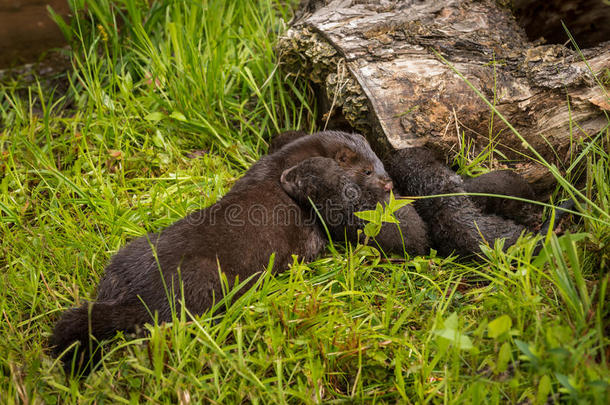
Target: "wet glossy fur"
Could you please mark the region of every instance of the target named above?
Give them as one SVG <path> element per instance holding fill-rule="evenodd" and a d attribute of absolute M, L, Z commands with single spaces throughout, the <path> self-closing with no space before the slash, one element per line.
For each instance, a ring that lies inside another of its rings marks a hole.
<path fill-rule="evenodd" d="M 375 209 L 378 202 L 386 202 L 390 191 L 377 181 L 370 181 L 367 176 L 344 169 L 331 159 L 316 157 L 305 160 L 296 166 L 285 171 L 281 178 L 281 185 L 291 197 L 304 206 L 315 205 L 331 236 L 336 241 L 348 240 L 355 243 L 358 238 L 358 231 L 364 227 L 365 222 L 355 216 L 353 212 Z M 425 254 L 430 250 L 426 226 L 412 206 L 404 206 L 394 214 L 401 224 L 385 223 L 375 241 L 385 253 L 396 253 Z"/>
<path fill-rule="evenodd" d="M 496 239 L 505 238 L 505 246 L 511 246 L 526 229 L 523 225 L 497 215 L 483 212 L 469 196 L 453 196 L 418 199 L 415 203 L 416 210 L 428 225 L 433 245 L 443 256 L 455 252 L 461 255 L 469 255 L 480 251 L 479 245 L 486 242 L 492 244 Z M 440 194 L 465 193 L 467 188 L 462 179 L 438 160 L 432 152 L 425 148 L 410 148 L 394 151 L 386 161 L 386 166 L 395 183 L 398 192 L 407 196 L 424 196 Z M 511 195 L 511 191 L 499 182 L 493 193 Z M 479 192 L 475 181 L 469 191 Z M 480 205 L 484 206 L 487 200 L 482 199 Z"/>
<path fill-rule="evenodd" d="M 119 330 L 130 332 L 143 323 L 150 322 L 156 317 L 159 322 L 171 320 L 172 306 L 179 310 L 182 302 L 192 314 L 201 314 L 212 306 L 222 295 L 218 273 L 221 268 L 231 285 L 236 279 L 242 281 L 266 268 L 271 255 L 275 254 L 273 271 L 285 271 L 294 254 L 306 260 L 313 260 L 326 244 L 324 234 L 309 209 L 296 204 L 283 190 L 279 182 L 281 172 L 312 156 L 323 156 L 337 161 L 340 166 L 357 170 L 372 170 L 375 177 L 389 179 L 382 164 L 361 135 L 329 131 L 307 136 L 286 144 L 274 153 L 260 159 L 219 202 L 207 208 L 193 213 L 161 231 L 138 238 L 121 249 L 111 260 L 99 284 L 97 300 L 66 311 L 56 325 L 51 341 L 56 356 L 64 353 L 66 369 L 70 370 L 72 357 L 76 360 L 76 369 L 87 372 L 90 356 L 99 346 L 94 342 L 90 345 L 90 335 L 99 340 L 111 337 Z M 90 364 L 95 364 L 99 358 L 94 354 Z M 79 345 L 68 350 L 74 342 Z"/>

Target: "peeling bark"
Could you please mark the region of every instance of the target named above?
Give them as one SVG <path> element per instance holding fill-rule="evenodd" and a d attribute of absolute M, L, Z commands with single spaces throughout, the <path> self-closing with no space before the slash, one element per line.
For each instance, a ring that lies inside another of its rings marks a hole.
<path fill-rule="evenodd" d="M 321 97 L 322 121 L 331 125 L 345 121 L 353 128 L 365 134 L 380 153 L 387 149 L 426 145 L 441 151 L 449 158 L 454 157 L 463 141 L 471 142 L 474 151 L 480 151 L 491 142 L 538 191 L 548 191 L 554 180 L 545 169 L 524 156 L 530 154 L 525 146 L 474 92 L 435 52 L 441 55 L 485 95 L 520 133 L 544 158 L 560 167 L 569 165 L 571 156 L 580 146 L 578 140 L 594 136 L 608 124 L 606 114 L 610 107 L 608 92 L 597 84 L 606 80 L 610 66 L 610 41 L 582 51 L 597 80 L 578 53 L 561 45 L 540 45 L 529 41 L 509 9 L 493 1 L 452 0 L 448 1 L 333 0 L 303 2 L 290 28 L 278 43 L 278 52 L 285 71 L 311 81 Z M 495 166 L 505 166 L 507 161 L 499 162 Z"/>

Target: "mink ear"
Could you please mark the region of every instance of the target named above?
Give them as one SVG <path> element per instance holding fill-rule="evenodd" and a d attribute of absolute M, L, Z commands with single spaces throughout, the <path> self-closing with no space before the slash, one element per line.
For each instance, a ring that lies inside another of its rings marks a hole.
<path fill-rule="evenodd" d="M 352 160 L 352 158 L 356 155 L 351 149 L 347 148 L 342 148 L 336 153 L 335 158 L 335 160 L 339 163 L 346 163 Z"/>
<path fill-rule="evenodd" d="M 287 177 L 291 171 L 297 167 L 296 165 L 294 166 L 289 168 L 283 171 L 280 177 L 280 183 L 284 186 L 286 185 L 288 181 Z"/>

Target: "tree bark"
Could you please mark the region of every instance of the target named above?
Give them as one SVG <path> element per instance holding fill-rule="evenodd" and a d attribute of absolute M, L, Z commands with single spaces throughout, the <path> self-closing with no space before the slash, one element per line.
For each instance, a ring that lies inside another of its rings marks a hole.
<path fill-rule="evenodd" d="M 594 136 L 608 126 L 607 112 L 610 108 L 610 100 L 604 85 L 609 81 L 610 41 L 579 52 L 562 45 L 544 45 L 529 41 L 509 9 L 494 1 L 450 0 L 406 1 L 372 0 L 303 1 L 290 28 L 277 44 L 283 70 L 312 83 L 321 100 L 319 107 L 322 121 L 331 127 L 347 124 L 367 137 L 380 154 L 389 149 L 426 145 L 441 151 L 452 159 L 462 147 L 471 153 L 483 151 L 491 142 L 496 149 L 494 166 L 499 167 L 510 165 L 524 176 L 537 191 L 548 191 L 555 181 L 544 167 L 527 157 L 532 155 L 524 143 L 500 119 L 480 97 L 439 56 L 444 58 L 473 84 L 547 161 L 565 169 L 582 146 L 580 140 Z"/>

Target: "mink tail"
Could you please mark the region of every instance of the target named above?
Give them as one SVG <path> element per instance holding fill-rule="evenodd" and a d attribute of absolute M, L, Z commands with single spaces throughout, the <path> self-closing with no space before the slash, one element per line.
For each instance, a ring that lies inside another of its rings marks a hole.
<path fill-rule="evenodd" d="M 141 324 L 146 318 L 151 319 L 145 307 L 140 302 L 127 304 L 123 302 L 89 302 L 79 307 L 70 309 L 65 312 L 55 326 L 50 342 L 54 357 L 61 356 L 66 374 L 85 375 L 92 371 L 101 359 L 101 349 L 99 344 L 101 340 L 113 337 L 117 331 L 134 332 L 136 324 Z"/>

